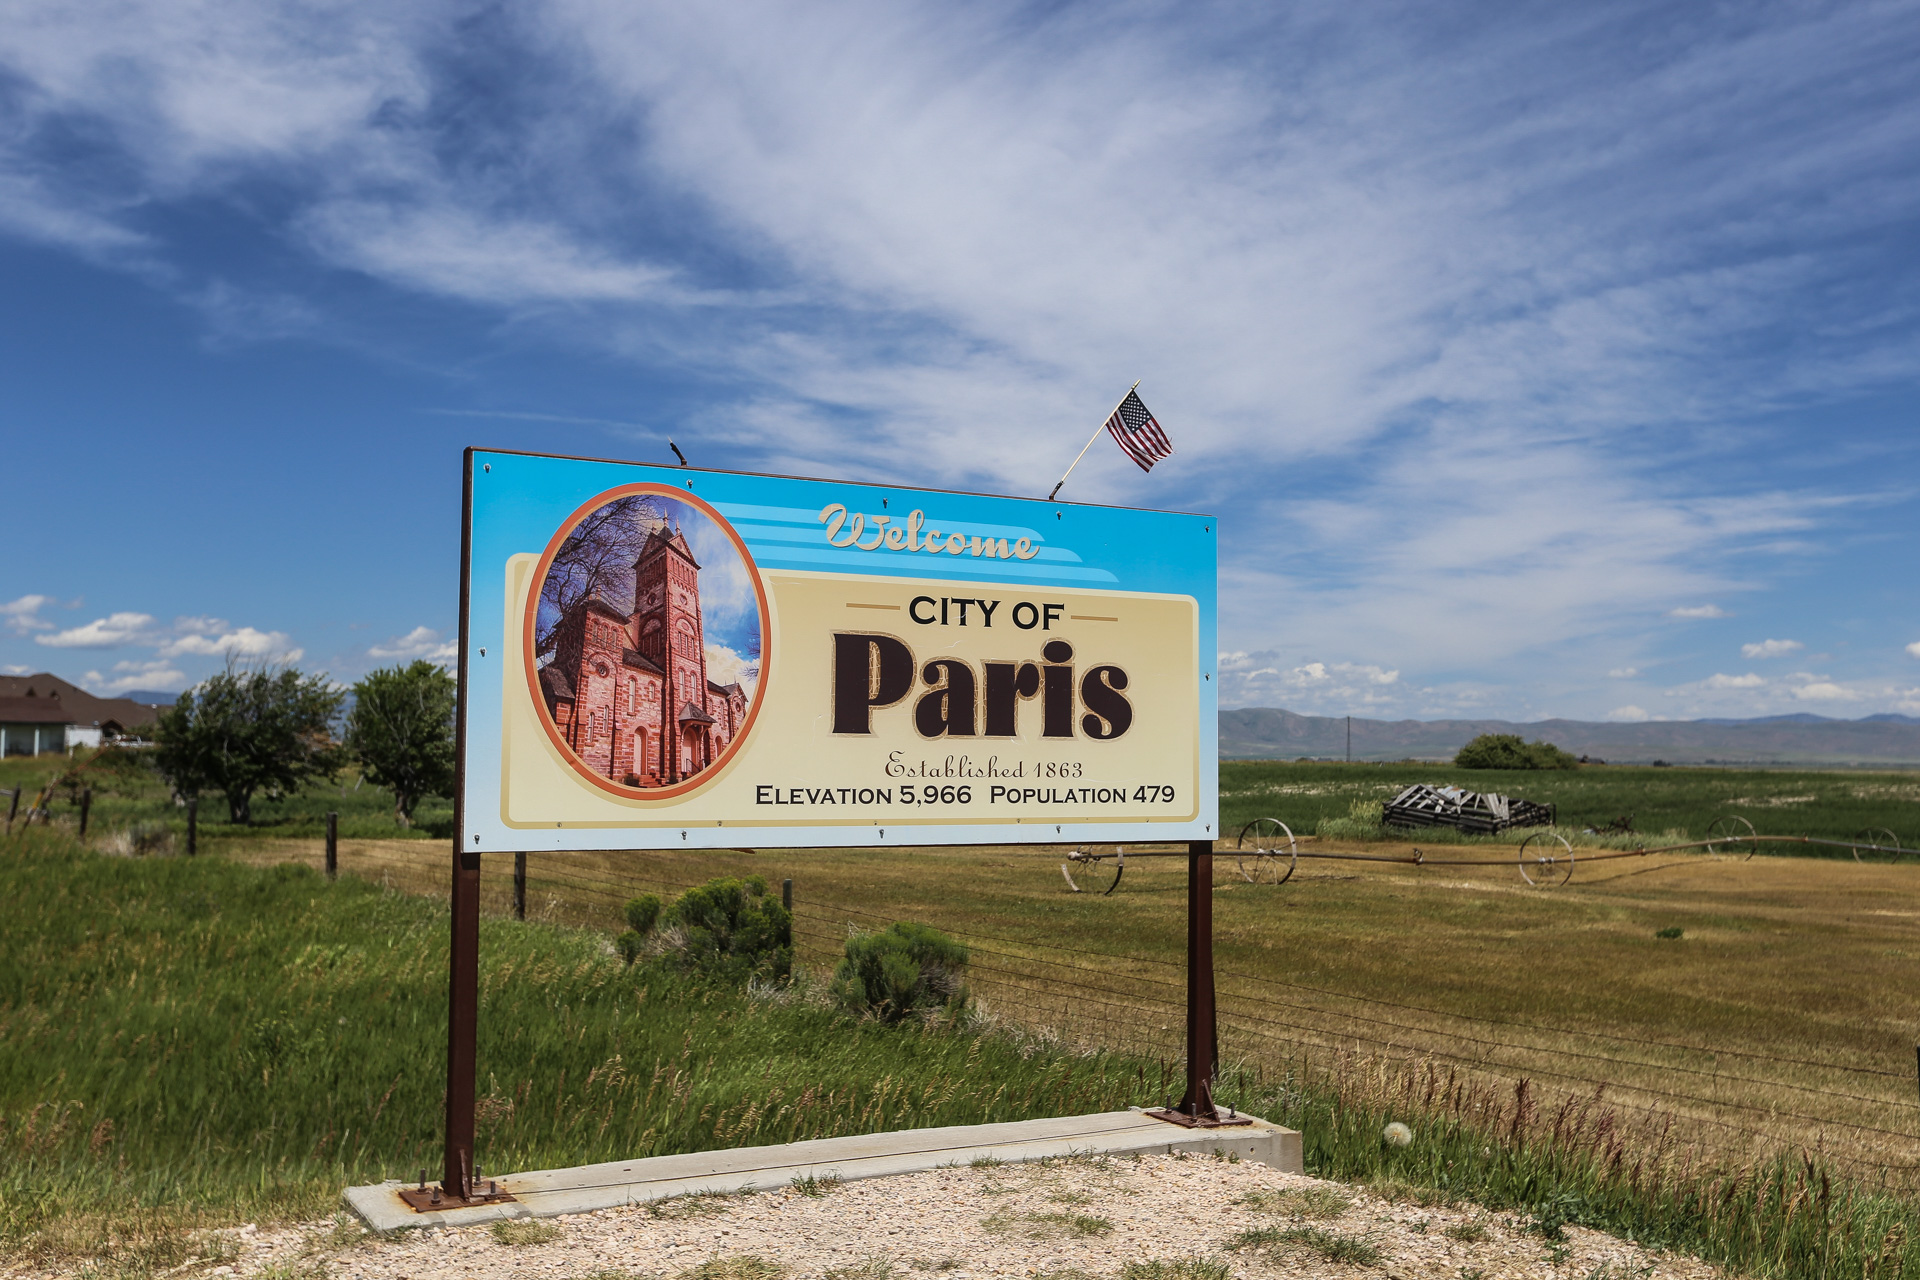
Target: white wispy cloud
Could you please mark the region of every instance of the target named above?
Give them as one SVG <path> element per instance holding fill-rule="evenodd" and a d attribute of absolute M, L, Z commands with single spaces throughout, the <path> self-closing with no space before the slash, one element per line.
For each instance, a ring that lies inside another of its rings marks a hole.
<path fill-rule="evenodd" d="M 95 694 L 111 695 L 137 689 L 177 692 L 188 684 L 188 677 L 167 659 L 123 661 L 114 664 L 111 675 L 92 670 L 86 672 L 79 683 Z"/>
<path fill-rule="evenodd" d="M 148 636 L 155 622 L 153 615 L 136 612 L 117 612 L 76 627 L 33 636 L 37 644 L 58 648 L 108 648 L 137 642 Z"/>
<path fill-rule="evenodd" d="M 278 662 L 297 662 L 304 654 L 304 650 L 292 644 L 291 638 L 287 633 L 278 631 L 264 632 L 248 625 L 218 632 L 194 632 L 173 638 L 160 645 L 157 651 L 164 659 L 186 655 L 211 656 L 231 655 L 241 659 L 262 658 Z"/>
<path fill-rule="evenodd" d="M 1818 681 L 1793 688 L 1791 692 L 1794 698 L 1803 701 L 1824 701 L 1847 702 L 1858 701 L 1861 696 L 1858 692 L 1831 681 Z"/>
<path fill-rule="evenodd" d="M 1607 715 L 1608 720 L 1623 722 L 1636 722 L 1650 720 L 1650 715 L 1646 710 L 1638 706 L 1631 704 L 1613 709 Z"/>
<path fill-rule="evenodd" d="M 1768 639 L 1758 642 L 1743 644 L 1741 650 L 1744 657 L 1751 659 L 1760 659 L 1781 657 L 1801 650 L 1805 647 L 1800 641 Z"/>
<path fill-rule="evenodd" d="M 1716 673 L 1700 683 L 1704 688 L 1712 690 L 1745 689 L 1753 689 L 1762 687 L 1768 682 L 1762 677 L 1753 673 L 1735 676 L 1722 673 Z"/>
<path fill-rule="evenodd" d="M 1661 618 L 1712 619 L 1783 557 L 1819 543 L 1848 495 L 1725 481 L 1698 460 L 1734 451 L 1737 416 L 1914 375 L 1902 280 L 1856 280 L 1857 246 L 1920 204 L 1920 117 L 1873 106 L 1904 93 L 1902 10 L 1859 4 L 1661 26 L 1627 5 L 1416 21 L 1351 8 L 1185 10 L 755 4 L 695 8 L 580 0 L 474 14 L 434 3 L 309 8 L 270 2 L 127 7 L 103 23 L 82 8 L 28 0 L 0 30 L 12 121 L 1 132 L 0 221 L 17 234 L 139 258 L 226 332 L 324 327 L 325 309 L 239 280 L 194 277 L 150 213 L 272 188 L 270 232 L 320 267 L 509 317 L 516 326 L 706 380 L 699 429 L 768 470 L 810 471 L 821 456 L 856 474 L 1042 493 L 1097 414 L 1136 375 L 1180 450 L 1146 479 L 1109 448 L 1090 455 L 1068 496 L 1222 509 L 1225 645 L 1296 656 L 1238 684 L 1249 697 L 1332 688 L 1414 701 L 1607 665 Z M 113 162 L 63 175 L 31 160 L 79 126 Z M 514 51 L 513 94 L 493 93 L 500 49 Z M 1347 655 L 1308 678 L 1308 653 Z"/>
<path fill-rule="evenodd" d="M 1920 658 L 1920 641 L 1916 641 L 1908 644 L 1905 648 L 1905 652 L 1911 656 L 1916 658 Z"/>
<path fill-rule="evenodd" d="M 1610 669 L 1607 673 L 1609 679 L 1630 679 L 1636 677 L 1640 674 L 1637 667 L 1628 666 Z"/>
<path fill-rule="evenodd" d="M 703 645 L 709 680 L 720 685 L 739 683 L 751 699 L 754 694 L 759 676 L 759 663 L 724 645 L 709 642 Z"/>
<path fill-rule="evenodd" d="M 54 602 L 52 597 L 38 594 L 28 594 L 0 605 L 0 619 L 4 619 L 6 626 L 17 634 L 24 634 L 39 630 L 50 630 L 55 624 L 39 615 L 40 610 Z"/>
<path fill-rule="evenodd" d="M 386 660 L 409 660 L 422 658 L 443 663 L 456 660 L 458 656 L 458 641 L 442 641 L 440 631 L 422 625 L 415 628 L 407 634 L 370 647 L 368 653 L 372 658 Z"/>

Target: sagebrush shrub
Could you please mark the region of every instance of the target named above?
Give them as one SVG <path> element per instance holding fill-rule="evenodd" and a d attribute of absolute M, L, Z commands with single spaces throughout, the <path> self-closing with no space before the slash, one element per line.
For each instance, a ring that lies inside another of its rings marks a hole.
<path fill-rule="evenodd" d="M 967 948 L 931 926 L 912 922 L 896 922 L 881 932 L 854 934 L 845 941 L 845 957 L 834 973 L 832 992 L 846 1008 L 872 1014 L 885 1022 L 898 1022 L 921 1011 L 940 1009 L 956 1011 L 964 1006 L 968 997 L 962 977 L 970 956 Z"/>
<path fill-rule="evenodd" d="M 792 963 L 792 916 L 778 901 L 767 897 L 767 880 L 757 875 L 744 878 L 719 878 L 688 890 L 663 910 L 660 898 L 647 893 L 628 901 L 624 912 L 630 928 L 616 940 L 616 947 L 630 965 L 648 951 L 648 936 L 658 931 L 673 942 L 662 954 L 680 967 L 732 980 L 760 977 L 788 978 Z"/>

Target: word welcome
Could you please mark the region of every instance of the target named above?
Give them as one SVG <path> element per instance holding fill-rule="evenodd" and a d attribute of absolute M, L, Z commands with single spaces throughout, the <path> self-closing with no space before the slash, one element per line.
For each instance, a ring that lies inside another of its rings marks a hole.
<path fill-rule="evenodd" d="M 918 508 L 910 512 L 903 523 L 895 523 L 892 516 L 884 514 L 872 516 L 856 512 L 850 516 L 845 504 L 833 503 L 824 508 L 817 517 L 827 528 L 824 535 L 830 545 L 868 551 L 884 550 L 957 555 L 970 553 L 974 557 L 1030 560 L 1039 553 L 1030 539 L 1024 536 L 1010 543 L 1007 539 L 952 533 L 942 534 L 940 530 L 926 526 L 926 514 Z"/>

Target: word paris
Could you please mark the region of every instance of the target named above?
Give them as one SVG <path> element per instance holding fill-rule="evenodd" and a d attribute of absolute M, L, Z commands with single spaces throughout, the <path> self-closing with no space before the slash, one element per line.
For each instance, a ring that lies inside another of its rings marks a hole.
<path fill-rule="evenodd" d="M 1043 666 L 1030 662 L 985 661 L 977 672 L 972 664 L 950 656 L 929 661 L 919 674 L 928 690 L 914 703 L 913 724 L 923 738 L 978 736 L 1011 738 L 1017 736 L 1020 701 L 1041 697 L 1042 738 L 1071 738 L 1075 735 L 1073 646 L 1057 638 L 1042 647 Z M 913 690 L 916 658 L 905 642 L 885 634 L 843 632 L 834 634 L 833 734 L 872 734 L 874 710 L 899 704 Z M 1117 665 L 1105 664 L 1090 667 L 1079 682 L 1079 698 L 1086 711 L 1078 726 L 1088 738 L 1106 742 L 1124 735 L 1133 722 L 1133 708 L 1123 693 L 1130 683 L 1127 672 Z"/>
<path fill-rule="evenodd" d="M 834 502 L 820 511 L 818 519 L 827 526 L 826 541 L 834 547 L 849 547 L 864 551 L 888 550 L 958 555 L 969 552 L 974 557 L 1031 560 L 1039 553 L 1029 536 L 1012 540 L 953 532 L 942 535 L 938 529 L 928 527 L 923 538 L 921 531 L 927 519 L 923 511 L 916 508 L 907 515 L 904 525 L 893 523 L 893 516 L 853 513 L 850 525 L 846 505 Z M 860 540 L 870 531 L 871 541 Z"/>

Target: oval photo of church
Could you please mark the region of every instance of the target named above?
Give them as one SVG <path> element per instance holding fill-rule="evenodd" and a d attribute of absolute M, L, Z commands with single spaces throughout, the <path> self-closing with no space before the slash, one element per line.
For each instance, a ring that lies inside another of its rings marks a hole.
<path fill-rule="evenodd" d="M 725 760 L 747 733 L 758 705 L 767 619 L 761 583 L 744 544 L 718 511 L 688 493 L 657 485 L 635 485 L 604 493 L 580 509 L 556 535 L 542 562 L 538 593 L 531 605 L 532 684 L 550 733 L 578 771 L 606 790 L 658 798 L 689 790 Z"/>

